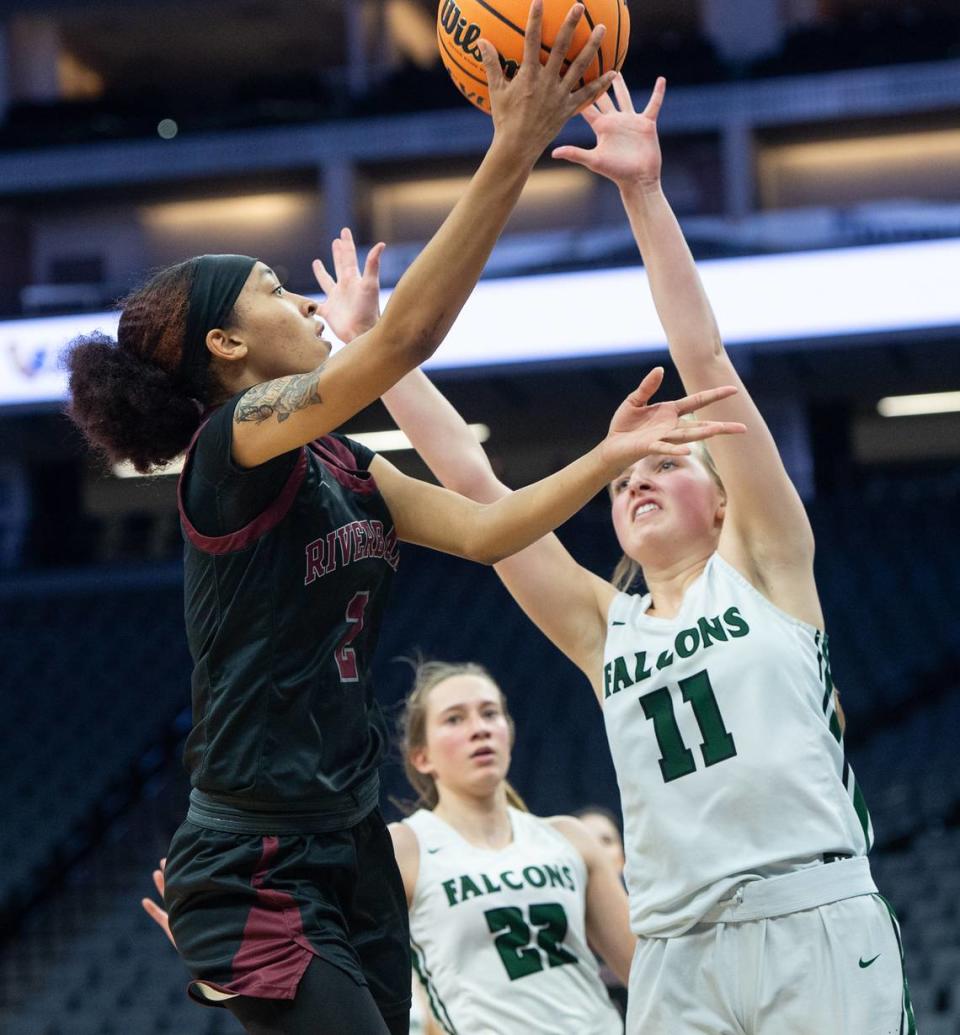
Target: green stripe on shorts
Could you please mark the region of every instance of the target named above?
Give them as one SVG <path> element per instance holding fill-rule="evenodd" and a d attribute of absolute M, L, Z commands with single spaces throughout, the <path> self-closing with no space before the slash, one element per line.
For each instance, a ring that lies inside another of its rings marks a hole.
<path fill-rule="evenodd" d="M 903 980 L 902 1009 L 899 1035 L 916 1035 L 917 1029 L 904 966 L 904 954 L 899 925 L 896 915 L 890 903 L 881 895 L 876 895 L 887 909 L 895 935 L 900 955 Z"/>

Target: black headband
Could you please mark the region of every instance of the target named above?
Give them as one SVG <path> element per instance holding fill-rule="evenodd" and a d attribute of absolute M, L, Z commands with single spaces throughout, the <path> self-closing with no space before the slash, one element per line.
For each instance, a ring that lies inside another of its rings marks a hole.
<path fill-rule="evenodd" d="M 201 398 L 204 392 L 210 353 L 206 345 L 206 335 L 212 329 L 221 327 L 231 311 L 257 260 L 248 256 L 234 255 L 205 255 L 193 259 L 194 273 L 190 294 L 184 345 L 178 372 L 180 380 L 195 398 Z"/>

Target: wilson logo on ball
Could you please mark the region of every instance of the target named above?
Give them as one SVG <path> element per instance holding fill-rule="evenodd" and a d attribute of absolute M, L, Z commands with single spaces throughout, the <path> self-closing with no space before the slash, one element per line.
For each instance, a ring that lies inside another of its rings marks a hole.
<path fill-rule="evenodd" d="M 454 45 L 479 62 L 483 60 L 479 48 L 475 46 L 476 42 L 482 35 L 481 27 L 477 24 L 468 22 L 462 15 L 460 7 L 452 0 L 442 0 L 438 18 L 440 27 L 447 35 Z"/>
<path fill-rule="evenodd" d="M 437 38 L 441 59 L 457 89 L 477 108 L 489 113 L 490 105 L 486 75 L 477 41 L 483 37 L 496 48 L 505 76 L 510 79 L 519 68 L 523 55 L 524 35 L 530 0 L 440 0 L 437 21 Z M 583 83 L 589 82 L 611 69 L 620 69 L 626 56 L 629 41 L 630 21 L 626 0 L 581 0 L 585 8 L 584 15 L 574 35 L 568 58 L 572 59 L 586 43 L 594 27 L 603 23 L 607 31 L 597 57 L 584 74 Z M 544 0 L 542 31 L 541 61 L 545 63 L 558 33 L 574 0 Z"/>

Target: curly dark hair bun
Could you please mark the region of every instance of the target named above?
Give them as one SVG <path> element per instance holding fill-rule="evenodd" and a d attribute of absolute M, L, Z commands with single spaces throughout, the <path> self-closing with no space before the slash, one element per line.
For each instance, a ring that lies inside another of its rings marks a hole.
<path fill-rule="evenodd" d="M 76 338 L 69 343 L 66 361 L 71 399 L 67 412 L 91 444 L 102 450 L 112 462 L 129 460 L 140 473 L 148 473 L 153 467 L 171 460 L 186 449 L 201 420 L 201 404 L 185 394 L 167 371 L 118 346 L 115 340 L 100 332 Z"/>

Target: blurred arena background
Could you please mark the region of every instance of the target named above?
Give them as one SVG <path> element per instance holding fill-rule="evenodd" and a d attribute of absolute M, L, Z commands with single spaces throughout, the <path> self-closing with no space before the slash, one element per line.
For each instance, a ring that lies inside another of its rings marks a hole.
<path fill-rule="evenodd" d="M 137 904 L 187 802 L 179 755 L 189 718 L 189 663 L 183 634 L 175 478 L 123 479 L 88 455 L 63 415 L 58 350 L 72 333 L 105 325 L 102 314 L 150 269 L 200 252 L 241 251 L 264 257 L 299 291 L 314 291 L 309 263 L 346 224 L 364 245 L 386 239 L 385 278 L 388 288 L 448 211 L 488 141 L 490 122 L 459 97 L 436 58 L 433 0 L 7 1 L 0 8 L 0 768 L 4 854 L 0 875 L 0 1030 L 16 1035 L 212 1035 L 239 1029 L 225 1011 L 196 1009 L 184 996 L 185 970 Z M 848 717 L 847 749 L 874 818 L 876 880 L 900 914 L 919 1029 L 926 1035 L 960 1034 L 960 468 L 960 6 L 953 0 L 630 0 L 633 34 L 625 75 L 640 97 L 661 72 L 671 83 L 661 123 L 667 191 L 686 228 L 740 369 L 769 420 L 814 521 L 834 670 Z M 549 472 L 597 439 L 617 402 L 664 353 L 640 274 L 604 273 L 637 265 L 615 189 L 584 171 L 545 160 L 533 177 L 477 295 L 433 373 L 469 420 L 489 428 L 488 451 L 505 479 L 519 485 Z M 409 671 L 393 659 L 413 653 L 485 662 L 508 693 L 520 736 L 512 778 L 535 811 L 547 814 L 597 802 L 616 808 L 616 788 L 599 716 L 586 684 L 511 604 L 491 571 L 406 547 L 378 662 L 383 702 L 402 698 Z M 602 498 L 560 533 L 577 556 L 609 572 L 618 554 Z M 363 434 L 391 427 L 379 405 L 358 416 L 346 430 Z M 388 794 L 405 795 L 397 764 L 387 769 Z M 409 451 L 390 455 L 409 472 L 422 471 Z"/>

